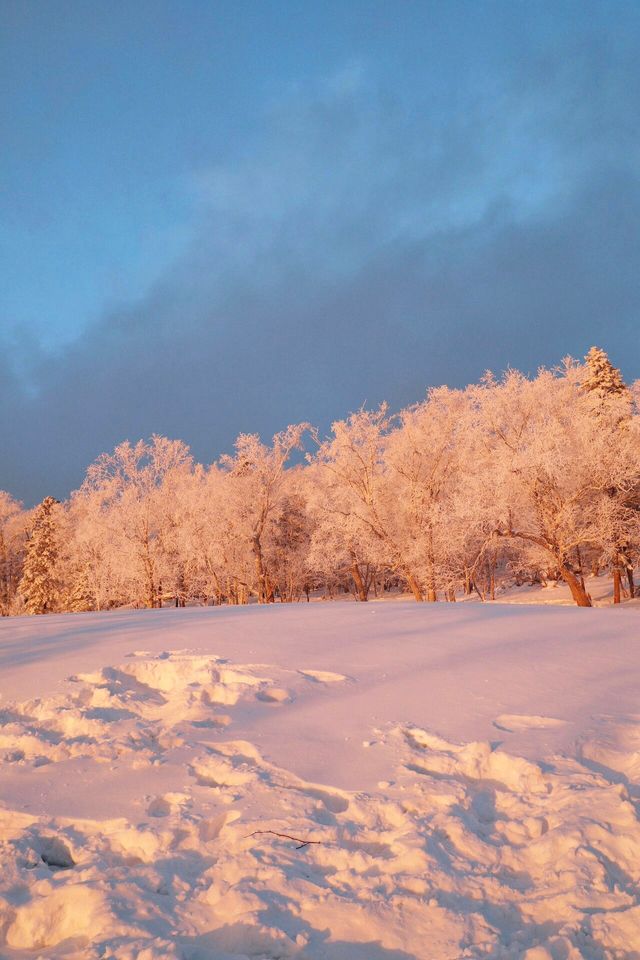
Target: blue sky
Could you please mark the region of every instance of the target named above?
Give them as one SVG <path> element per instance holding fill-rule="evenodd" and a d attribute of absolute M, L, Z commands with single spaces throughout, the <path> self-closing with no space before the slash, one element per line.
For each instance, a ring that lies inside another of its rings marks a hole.
<path fill-rule="evenodd" d="M 0 443 L 0 486 L 31 502 L 50 492 L 61 497 L 80 484 L 86 464 L 119 441 L 159 432 L 184 438 L 202 461 L 216 458 L 242 429 L 269 434 L 300 418 L 322 426 L 366 402 L 412 403 L 433 383 L 459 385 L 510 365 L 530 370 L 602 344 L 630 379 L 640 375 L 638 336 L 640 169 L 640 5 L 623 2 L 311 2 L 162 0 L 129 2 L 2 0 L 1 50 L 0 252 L 5 280 L 0 288 Z"/>

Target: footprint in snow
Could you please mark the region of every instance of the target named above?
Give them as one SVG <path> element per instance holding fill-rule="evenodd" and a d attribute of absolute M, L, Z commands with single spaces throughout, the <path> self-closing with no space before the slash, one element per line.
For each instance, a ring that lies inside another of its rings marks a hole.
<path fill-rule="evenodd" d="M 347 681 L 349 678 L 343 675 L 327 671 L 313 670 L 300 670 L 297 672 L 307 679 L 317 683 L 333 683 Z"/>
<path fill-rule="evenodd" d="M 501 714 L 493 721 L 494 727 L 505 732 L 519 732 L 536 729 L 555 729 L 566 725 L 567 721 L 560 719 L 549 717 L 533 715 L 523 715 Z"/>
<path fill-rule="evenodd" d="M 271 704 L 280 704 L 293 699 L 289 692 L 285 689 L 276 687 L 269 687 L 259 691 L 256 695 L 256 699 Z"/>
<path fill-rule="evenodd" d="M 34 847 L 43 862 L 51 869 L 69 869 L 76 865 L 69 848 L 62 840 L 57 837 L 38 837 L 34 843 Z"/>
<path fill-rule="evenodd" d="M 171 811 L 171 805 L 164 797 L 160 796 L 152 800 L 147 809 L 147 814 L 151 816 L 160 818 L 170 815 Z"/>

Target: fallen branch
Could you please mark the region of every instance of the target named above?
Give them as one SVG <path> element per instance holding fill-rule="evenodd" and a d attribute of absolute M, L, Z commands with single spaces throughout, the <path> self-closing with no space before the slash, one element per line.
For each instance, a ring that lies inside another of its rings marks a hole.
<path fill-rule="evenodd" d="M 312 844 L 322 844 L 322 841 L 308 839 L 306 840 L 283 833 L 281 833 L 271 830 L 257 830 L 248 835 L 244 839 L 260 835 L 269 834 L 296 842 L 298 845 L 296 849 L 301 849 Z"/>

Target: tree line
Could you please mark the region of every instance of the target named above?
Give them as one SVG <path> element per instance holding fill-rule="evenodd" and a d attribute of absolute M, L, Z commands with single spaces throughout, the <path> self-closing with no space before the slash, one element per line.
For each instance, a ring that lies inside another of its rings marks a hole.
<path fill-rule="evenodd" d="M 635 595 L 634 572 L 640 553 L 640 391 L 638 383 L 628 387 L 604 351 L 592 347 L 583 364 L 568 358 L 556 370 L 542 369 L 532 378 L 511 369 L 499 379 L 490 374 L 464 389 L 435 388 L 421 402 L 392 414 L 385 403 L 373 411 L 364 408 L 335 423 L 326 438 L 307 423 L 290 426 L 266 444 L 256 435 L 240 434 L 233 452 L 208 466 L 197 464 L 184 442 L 154 435 L 149 441 L 124 442 L 92 463 L 80 488 L 64 503 L 47 496 L 34 510 L 26 510 L 8 494 L 0 491 L 0 611 L 5 615 L 112 609 L 124 605 L 145 606 L 292 602 L 318 595 L 330 598 L 348 592 L 361 602 L 389 591 L 405 591 L 419 601 L 450 600 L 472 592 L 487 601 L 506 585 L 563 580 L 578 606 L 591 606 L 587 575 L 610 572 L 615 602 Z"/>

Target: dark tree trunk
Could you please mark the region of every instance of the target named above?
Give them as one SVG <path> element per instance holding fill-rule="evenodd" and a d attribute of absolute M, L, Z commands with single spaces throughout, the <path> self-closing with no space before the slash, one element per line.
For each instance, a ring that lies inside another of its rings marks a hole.
<path fill-rule="evenodd" d="M 268 588 L 267 579 L 264 567 L 260 539 L 257 535 L 252 538 L 252 545 L 255 561 L 256 576 L 258 588 L 258 601 L 260 605 L 268 602 Z"/>
<path fill-rule="evenodd" d="M 565 565 L 561 565 L 560 570 L 561 575 L 564 581 L 568 584 L 572 597 L 578 606 L 583 607 L 592 607 L 591 599 L 588 594 L 573 571 Z"/>
<path fill-rule="evenodd" d="M 365 602 L 368 600 L 368 591 L 363 580 L 359 565 L 354 558 L 350 570 L 351 574 L 356 590 L 356 596 L 358 601 Z"/>
<path fill-rule="evenodd" d="M 417 602 L 423 602 L 424 598 L 421 590 L 413 574 L 408 573 L 406 576 L 406 580 L 409 587 L 414 597 Z"/>
<path fill-rule="evenodd" d="M 582 588 L 586 593 L 586 588 L 584 578 L 583 570 L 582 559 L 580 551 L 579 546 L 576 546 L 577 569 L 577 573 L 579 577 Z"/>
<path fill-rule="evenodd" d="M 619 566 L 616 565 L 613 570 L 613 600 L 614 604 L 620 604 L 621 600 L 621 574 Z"/>

